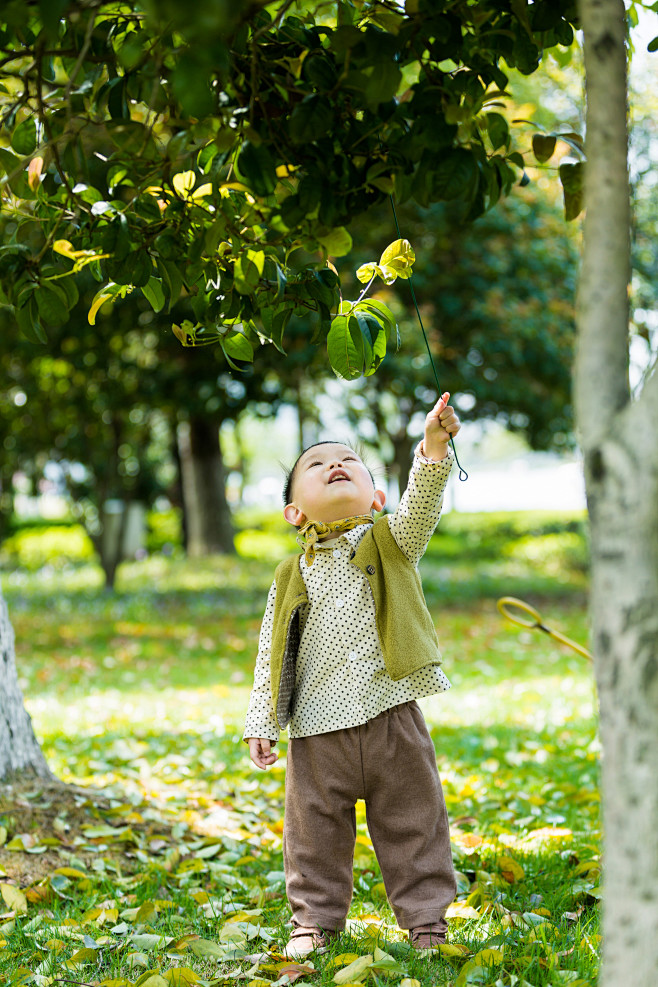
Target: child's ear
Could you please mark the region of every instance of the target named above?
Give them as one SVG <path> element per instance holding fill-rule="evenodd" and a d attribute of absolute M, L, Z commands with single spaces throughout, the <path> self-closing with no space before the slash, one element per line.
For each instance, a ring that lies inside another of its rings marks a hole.
<path fill-rule="evenodd" d="M 288 504 L 285 508 L 283 513 L 286 520 L 293 526 L 298 527 L 302 525 L 305 520 L 305 514 L 293 504 Z"/>
<path fill-rule="evenodd" d="M 386 496 L 384 492 L 380 490 L 375 490 L 373 502 L 370 508 L 377 511 L 381 511 L 385 504 L 386 500 Z"/>

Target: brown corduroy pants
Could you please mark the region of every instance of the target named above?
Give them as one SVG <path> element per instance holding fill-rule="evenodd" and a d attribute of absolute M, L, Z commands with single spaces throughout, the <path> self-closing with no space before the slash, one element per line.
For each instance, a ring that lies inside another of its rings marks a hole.
<path fill-rule="evenodd" d="M 290 740 L 287 758 L 283 847 L 287 894 L 296 924 L 332 930 L 343 929 L 353 891 L 353 859 L 356 833 L 355 804 L 358 798 L 365 799 L 367 825 L 382 873 L 387 895 L 400 927 L 407 929 L 431 923 L 445 929 L 445 912 L 456 893 L 447 814 L 432 741 L 420 708 L 414 701 L 395 706 L 360 726 Z"/>

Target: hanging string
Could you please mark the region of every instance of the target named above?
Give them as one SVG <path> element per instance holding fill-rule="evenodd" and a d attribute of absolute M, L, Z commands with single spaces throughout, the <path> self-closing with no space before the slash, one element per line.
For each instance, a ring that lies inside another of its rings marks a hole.
<path fill-rule="evenodd" d="M 411 275 L 408 280 L 414 305 L 422 332 L 439 395 L 443 393 L 439 383 L 436 367 L 434 362 L 418 305 L 413 284 L 413 279 Z M 459 478 L 462 482 L 468 479 L 468 474 L 461 465 L 457 456 L 454 440 L 451 435 L 450 440 L 456 463 L 459 469 Z M 389 196 L 393 213 L 398 239 L 402 239 L 393 196 Z"/>

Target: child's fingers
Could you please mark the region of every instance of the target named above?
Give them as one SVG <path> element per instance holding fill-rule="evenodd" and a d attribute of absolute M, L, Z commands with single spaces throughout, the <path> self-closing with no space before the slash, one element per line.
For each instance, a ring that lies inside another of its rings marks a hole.
<path fill-rule="evenodd" d="M 258 738 L 249 738 L 249 744 L 250 756 L 253 763 L 260 768 L 264 769 L 270 764 L 274 763 L 278 758 L 278 752 L 271 750 L 271 743 L 268 739 Z"/>

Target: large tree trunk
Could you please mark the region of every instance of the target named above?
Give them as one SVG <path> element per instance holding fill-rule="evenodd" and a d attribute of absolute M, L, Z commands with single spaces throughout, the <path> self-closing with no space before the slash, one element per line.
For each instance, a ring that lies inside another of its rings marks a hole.
<path fill-rule="evenodd" d="M 18 776 L 22 778 L 33 776 L 49 780 L 55 780 L 47 765 L 33 731 L 29 714 L 25 711 L 22 694 L 17 680 L 15 661 L 14 635 L 8 614 L 6 603 L 0 592 L 0 781 L 7 782 Z"/>
<path fill-rule="evenodd" d="M 627 171 L 625 14 L 622 0 L 581 0 L 587 86 L 587 157 L 585 243 L 578 306 L 578 347 L 575 378 L 576 411 L 584 457 L 592 546 L 591 610 L 603 753 L 602 777 L 604 852 L 603 961 L 600 987 L 614 987 L 632 981 L 633 987 L 655 987 L 658 962 L 658 782 L 656 776 L 658 749 L 658 374 L 655 367 L 639 400 L 631 401 L 628 378 L 629 200 Z"/>
<path fill-rule="evenodd" d="M 216 553 L 230 553 L 234 552 L 233 533 L 230 511 L 226 497 L 225 482 L 225 473 L 219 438 L 220 422 L 207 417 L 193 416 L 189 422 L 180 423 L 178 432 L 184 507 L 186 515 L 187 550 L 189 557 L 198 557 Z"/>

